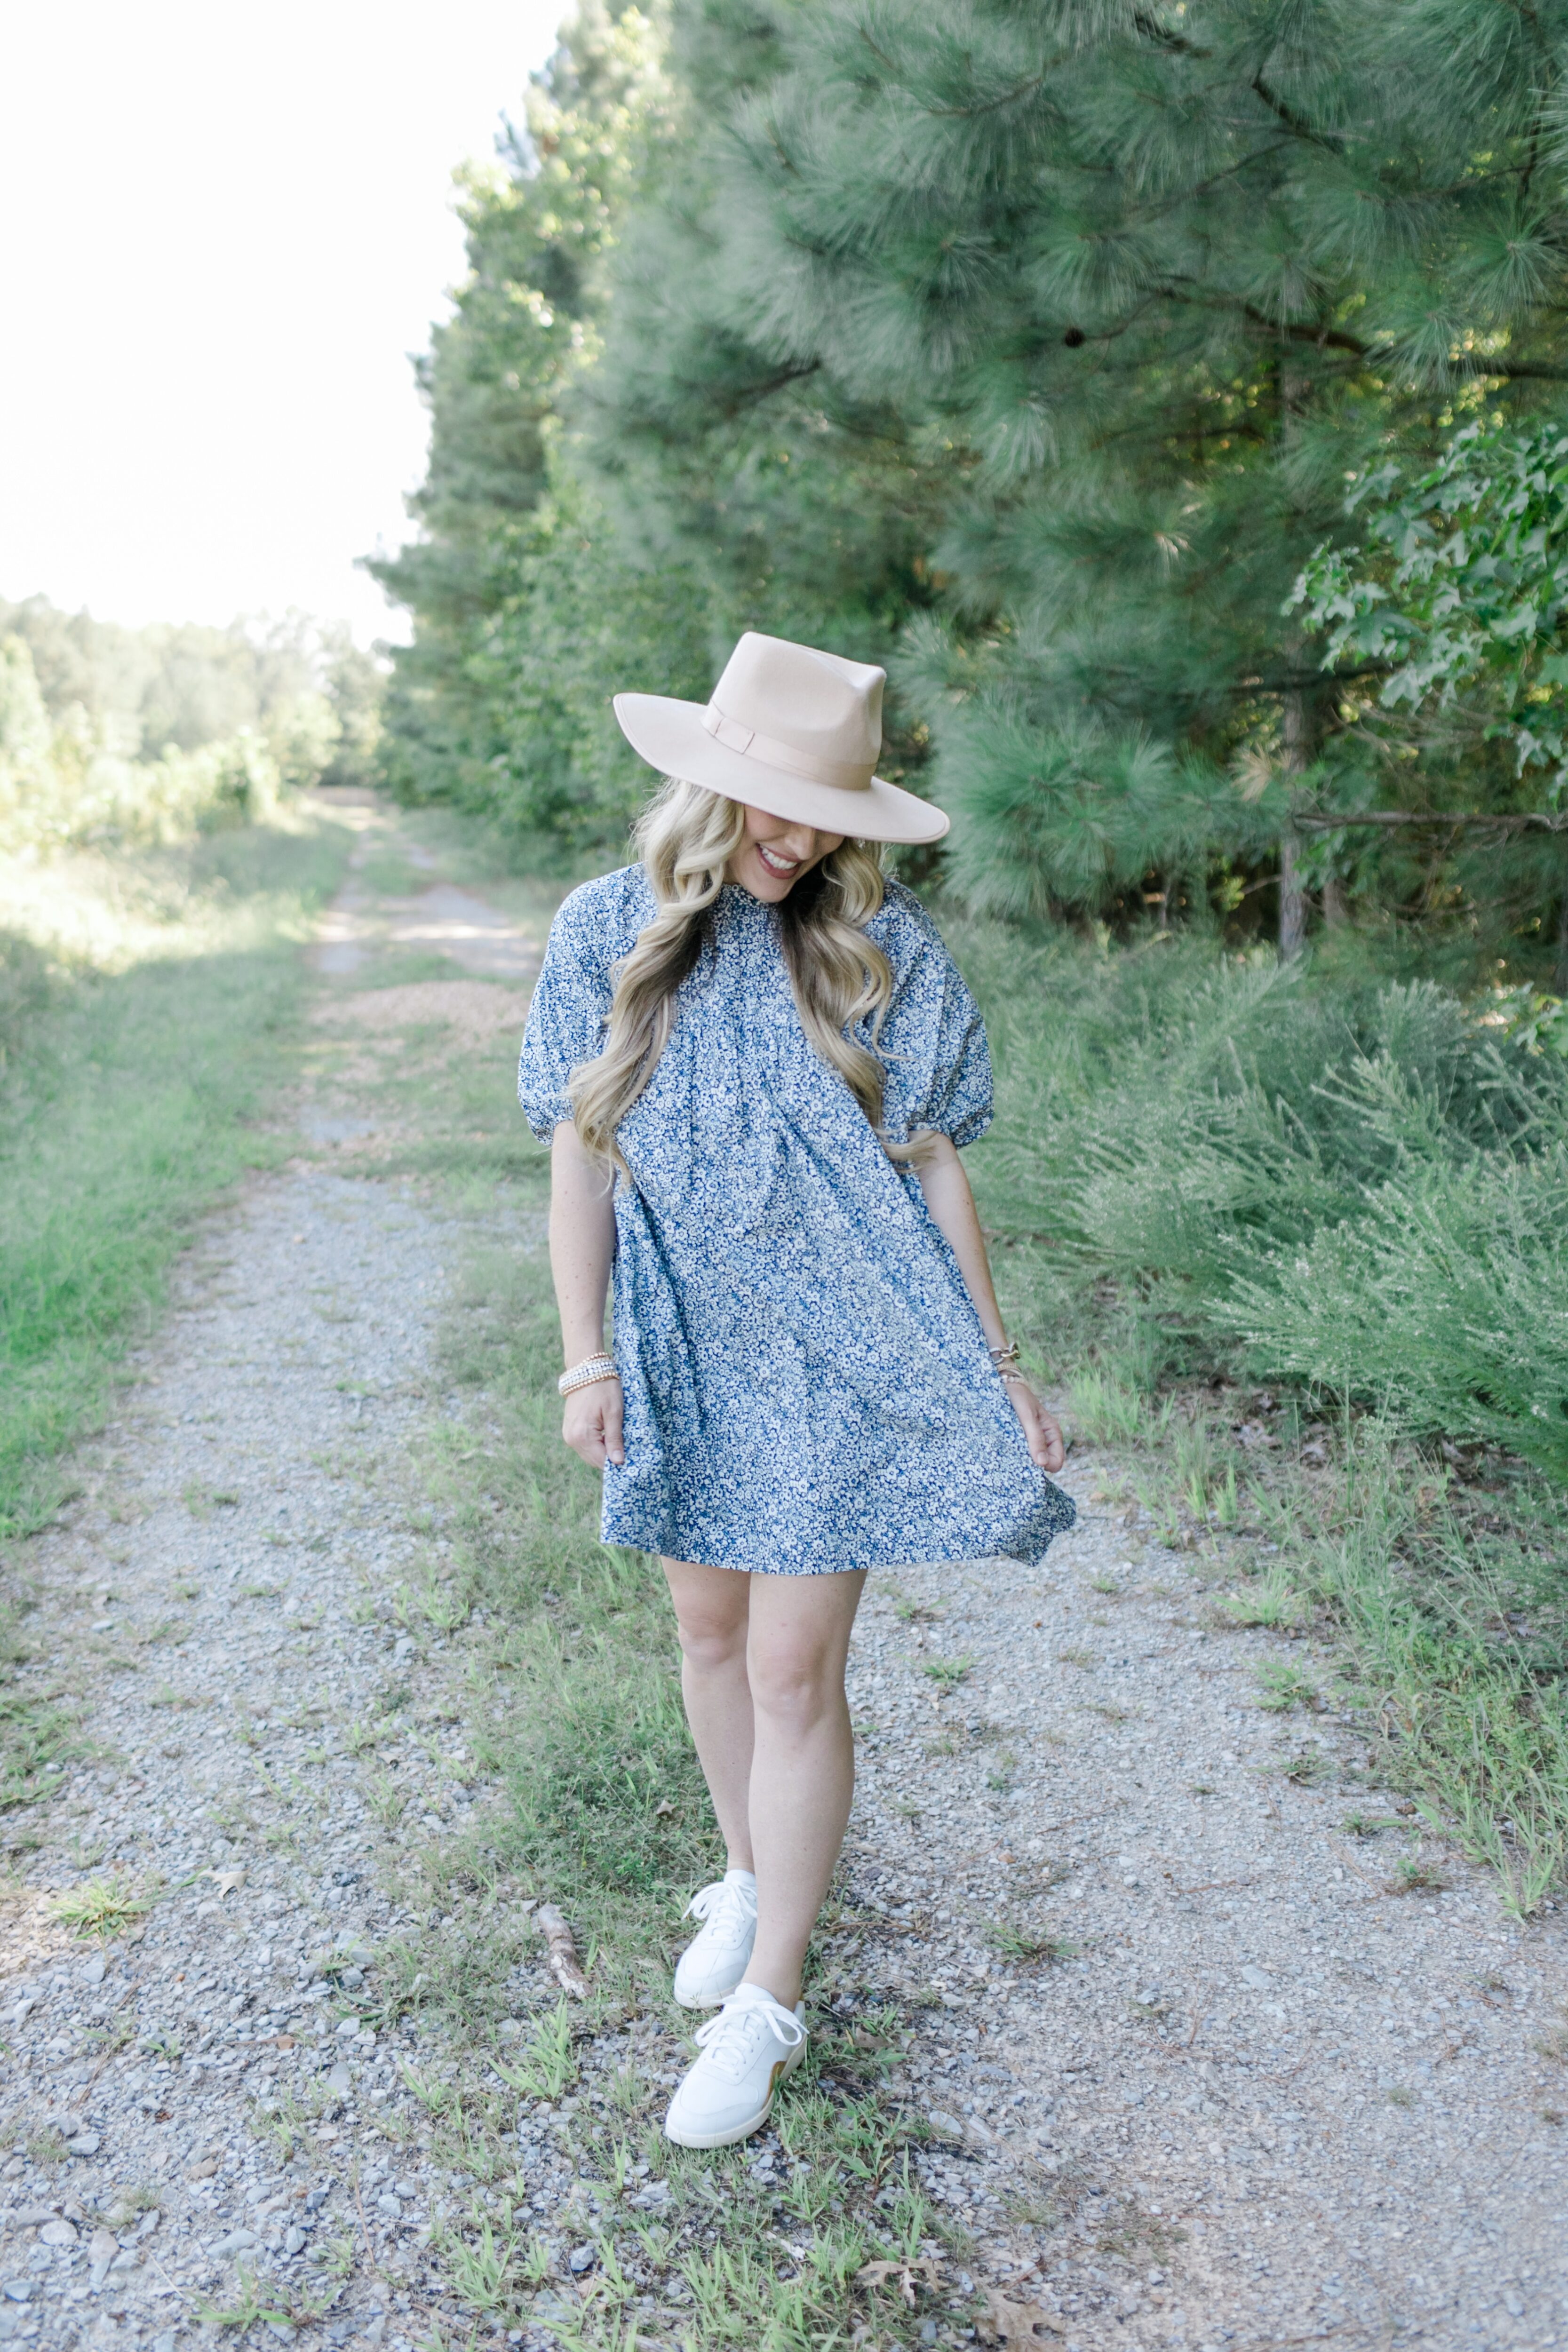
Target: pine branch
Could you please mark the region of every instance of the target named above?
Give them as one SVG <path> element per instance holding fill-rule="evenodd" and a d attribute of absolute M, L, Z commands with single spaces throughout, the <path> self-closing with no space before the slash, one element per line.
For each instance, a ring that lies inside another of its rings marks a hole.
<path fill-rule="evenodd" d="M 1183 37 L 1168 31 L 1144 10 L 1134 9 L 1131 20 L 1135 29 L 1154 46 L 1168 53 L 1201 59 L 1209 59 L 1213 53 L 1195 45 Z"/>
<path fill-rule="evenodd" d="M 922 110 L 932 119 L 973 120 L 996 111 L 1039 89 L 1052 71 L 1069 62 L 1067 58 L 1059 58 L 1026 80 L 994 98 L 969 107 L 926 107 Z"/>
<path fill-rule="evenodd" d="M 717 412 L 728 421 L 758 405 L 774 394 L 794 383 L 808 379 L 820 372 L 822 362 L 818 358 L 806 362 L 782 368 L 771 377 L 735 393 L 717 404 Z"/>
<path fill-rule="evenodd" d="M 1260 68 L 1249 86 L 1277 119 L 1295 134 L 1335 155 L 1343 153 L 1345 143 L 1343 140 L 1318 131 L 1266 85 Z"/>
<path fill-rule="evenodd" d="M 1353 827 L 1478 827 L 1510 833 L 1526 830 L 1542 830 L 1554 833 L 1568 832 L 1568 812 L 1534 811 L 1515 813 L 1383 811 L 1340 814 L 1294 813 L 1291 821 L 1296 827 L 1325 831 Z"/>

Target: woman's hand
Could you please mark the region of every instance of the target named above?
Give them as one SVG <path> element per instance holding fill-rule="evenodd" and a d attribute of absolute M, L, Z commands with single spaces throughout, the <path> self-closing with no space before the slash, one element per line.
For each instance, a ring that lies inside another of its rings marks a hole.
<path fill-rule="evenodd" d="M 1060 1471 L 1064 1465 L 1066 1450 L 1063 1434 L 1058 1421 L 1042 1408 L 1029 1386 L 1015 1375 L 1005 1381 L 1006 1392 L 1024 1431 L 1033 1463 L 1050 1475 Z"/>
<path fill-rule="evenodd" d="M 616 1466 L 624 1465 L 623 1428 L 624 1398 L 620 1379 L 611 1377 L 569 1392 L 565 1400 L 563 1430 L 563 1440 L 592 1467 L 602 1469 L 607 1462 Z"/>

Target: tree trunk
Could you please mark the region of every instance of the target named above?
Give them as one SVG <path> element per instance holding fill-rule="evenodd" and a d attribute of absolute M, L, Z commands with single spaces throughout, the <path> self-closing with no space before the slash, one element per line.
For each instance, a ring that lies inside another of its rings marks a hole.
<path fill-rule="evenodd" d="M 1281 960 L 1289 961 L 1301 953 L 1305 943 L 1307 906 L 1306 896 L 1297 874 L 1297 837 L 1288 830 L 1280 841 L 1279 945 Z"/>
<path fill-rule="evenodd" d="M 1289 960 L 1301 952 L 1306 940 L 1307 901 L 1298 873 L 1298 837 L 1288 824 L 1280 843 L 1279 949 L 1282 959 Z M 1316 713 L 1307 694 L 1297 688 L 1283 697 L 1282 725 L 1285 776 L 1293 802 L 1295 782 L 1311 764 L 1316 749 Z"/>
<path fill-rule="evenodd" d="M 1331 929 L 1342 925 L 1346 919 L 1346 907 L 1339 877 L 1331 873 L 1325 877 L 1322 891 L 1322 908 L 1325 925 Z"/>
<path fill-rule="evenodd" d="M 1553 984 L 1560 994 L 1568 996 L 1568 878 L 1565 878 L 1563 894 L 1559 905 L 1557 940 L 1557 956 Z"/>

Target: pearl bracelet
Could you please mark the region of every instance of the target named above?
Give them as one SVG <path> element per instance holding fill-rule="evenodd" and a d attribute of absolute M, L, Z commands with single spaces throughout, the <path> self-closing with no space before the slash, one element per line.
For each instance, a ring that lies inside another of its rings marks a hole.
<path fill-rule="evenodd" d="M 614 1378 L 619 1379 L 618 1369 L 613 1357 L 600 1352 L 564 1370 L 558 1380 L 558 1392 L 564 1396 L 579 1389 Z"/>

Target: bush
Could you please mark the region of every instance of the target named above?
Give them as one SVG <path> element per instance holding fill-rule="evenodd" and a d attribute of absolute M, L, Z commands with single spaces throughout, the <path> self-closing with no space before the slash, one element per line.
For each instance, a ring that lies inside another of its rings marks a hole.
<path fill-rule="evenodd" d="M 1032 946 L 986 926 L 956 938 L 986 1006 L 999 1076 L 999 1130 L 976 1160 L 984 1213 L 1003 1234 L 1047 1244 L 1052 1318 L 1063 1320 L 1064 1291 L 1083 1297 L 1111 1283 L 1119 1314 L 1142 1320 L 1148 1368 L 1227 1369 L 1323 1386 L 1384 1405 L 1410 1430 L 1486 1439 L 1568 1478 L 1568 1287 L 1554 1244 L 1568 1199 L 1568 1066 L 1506 1001 L 1475 1009 L 1430 982 L 1319 988 L 1309 971 L 1261 954 L 1237 960 L 1198 938 L 1159 937 L 1127 953 L 1096 950 L 1058 937 Z"/>

